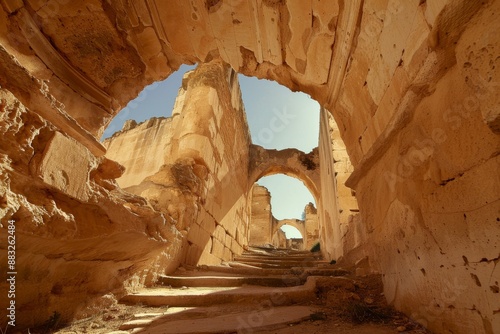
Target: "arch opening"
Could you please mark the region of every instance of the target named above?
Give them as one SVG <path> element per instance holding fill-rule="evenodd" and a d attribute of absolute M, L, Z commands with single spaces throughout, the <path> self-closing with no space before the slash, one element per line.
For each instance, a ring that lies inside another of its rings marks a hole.
<path fill-rule="evenodd" d="M 309 248 L 315 243 L 319 241 L 319 221 L 313 195 L 307 187 L 297 179 L 284 175 L 275 175 L 261 178 L 252 188 L 252 208 L 249 232 L 249 244 L 258 246 L 267 245 L 280 248 L 300 249 L 301 250 Z M 283 180 L 290 179 L 285 188 L 283 185 Z"/>
<path fill-rule="evenodd" d="M 273 234 L 272 243 L 275 247 L 297 250 L 302 250 L 305 248 L 304 241 L 304 237 L 298 228 L 288 224 L 284 224 Z"/>
<path fill-rule="evenodd" d="M 250 77 L 240 74 L 238 78 L 247 115 L 248 124 L 253 144 L 264 148 L 281 150 L 290 148 L 294 148 L 306 153 L 311 151 L 318 146 L 319 128 L 319 113 L 320 107 L 317 101 L 311 98 L 308 94 L 301 92 L 293 92 L 288 88 L 275 81 Z"/>

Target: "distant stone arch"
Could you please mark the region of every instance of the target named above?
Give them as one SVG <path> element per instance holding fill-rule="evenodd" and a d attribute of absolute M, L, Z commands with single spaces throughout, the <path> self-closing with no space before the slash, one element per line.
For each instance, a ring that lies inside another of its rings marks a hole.
<path fill-rule="evenodd" d="M 305 240 L 307 236 L 305 225 L 305 222 L 301 220 L 295 219 L 285 219 L 283 220 L 277 220 L 273 225 L 272 231 L 272 235 L 274 235 L 281 227 L 285 225 L 289 225 L 294 227 L 299 231 L 302 236 L 303 239 Z"/>
<path fill-rule="evenodd" d="M 296 149 L 274 150 L 265 149 L 257 145 L 251 145 L 250 150 L 249 173 L 249 179 L 248 183 L 250 187 L 262 177 L 278 174 L 282 174 L 293 177 L 303 182 L 318 203 L 320 196 L 320 174 L 318 149 L 315 149 L 307 154 Z"/>

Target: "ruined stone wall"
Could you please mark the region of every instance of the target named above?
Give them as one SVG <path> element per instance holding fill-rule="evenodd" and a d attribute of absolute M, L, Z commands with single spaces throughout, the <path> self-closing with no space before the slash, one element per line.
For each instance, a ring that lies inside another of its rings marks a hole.
<path fill-rule="evenodd" d="M 309 203 L 304 209 L 305 215 L 305 225 L 306 233 L 304 247 L 309 250 L 318 242 L 320 237 L 319 230 L 320 228 L 318 214 L 316 209 L 313 203 Z"/>
<path fill-rule="evenodd" d="M 346 77 L 346 84 L 359 79 L 362 69 L 370 70 L 367 79 L 368 91 L 353 90 L 353 110 L 366 107 L 363 95 L 369 93 L 379 107 L 371 120 L 357 126 L 366 130 L 362 137 L 342 136 L 350 145 L 358 139 L 360 147 L 351 151 L 357 168 L 347 183 L 356 190 L 361 214 L 364 238 L 359 242 L 364 250 L 358 256 L 368 255 L 372 268 L 383 273 L 385 295 L 388 301 L 437 333 L 495 333 L 500 330 L 499 265 L 499 229 L 500 195 L 499 160 L 500 142 L 493 115 L 498 113 L 499 62 L 500 42 L 496 33 L 499 26 L 500 1 L 492 1 L 468 22 L 475 11 L 472 1 L 465 7 L 447 5 L 439 16 L 434 15 L 445 5 L 444 1 L 438 5 L 429 3 L 416 8 L 396 7 L 401 12 L 392 16 L 392 24 L 405 27 L 404 18 L 413 18 L 413 27 L 406 36 L 411 40 L 422 40 L 426 42 L 420 50 L 406 47 L 399 64 L 385 62 L 395 54 L 388 51 L 366 63 L 370 56 L 358 54 L 364 48 L 359 43 L 351 67 L 354 71 Z M 388 50 L 401 44 L 385 25 L 379 41 L 372 50 Z M 393 113 L 397 115 L 386 128 L 383 121 Z M 447 15 L 453 15 L 453 20 L 445 22 L 438 21 Z M 411 80 L 421 83 L 406 91 Z M 380 91 L 382 83 L 386 83 L 387 91 Z M 344 134 L 356 131 L 353 127 L 349 127 Z M 390 63 L 393 70 L 387 71 Z"/>
<path fill-rule="evenodd" d="M 499 167 L 499 139 L 484 123 L 477 108 L 471 109 L 468 101 L 477 103 L 479 94 L 487 92 L 487 86 L 468 86 L 464 79 L 464 63 L 460 62 L 439 83 L 432 94 L 423 101 L 415 111 L 414 120 L 396 139 L 395 143 L 367 173 L 356 186 L 367 238 L 362 241 L 373 267 L 384 274 L 384 289 L 388 301 L 439 333 L 446 331 L 492 333 L 498 331 L 500 324 L 497 312 L 500 307 L 498 284 L 500 276 L 499 260 L 499 196 L 500 192 Z"/>
<path fill-rule="evenodd" d="M 241 253 L 248 240 L 248 227 L 250 212 L 249 186 L 245 178 L 248 173 L 248 151 L 251 141 L 236 73 L 221 61 L 216 61 L 206 64 L 200 65 L 188 82 L 180 124 L 176 129 L 171 157 L 190 157 L 202 172 L 194 172 L 201 176 L 202 184 L 198 200 L 199 211 L 195 224 L 190 226 L 187 237 L 189 245 L 186 256 L 186 262 L 190 264 L 217 264 L 224 260 L 231 260 L 233 256 Z"/>
<path fill-rule="evenodd" d="M 325 160 L 329 170 L 333 170 L 334 177 L 332 181 L 328 176 L 325 181 L 334 183 L 334 191 L 329 190 L 325 193 L 327 197 L 322 201 L 335 201 L 339 213 L 332 213 L 336 218 L 332 226 L 337 230 L 338 235 L 335 235 L 332 239 L 337 248 L 335 259 L 338 260 L 346 255 L 350 256 L 343 259 L 347 261 L 351 260 L 355 261 L 359 260 L 359 253 L 363 252 L 358 249 L 366 238 L 363 238 L 365 229 L 361 228 L 362 223 L 356 198 L 354 189 L 347 187 L 345 183 L 354 170 L 354 168 L 347 153 L 345 144 L 341 138 L 339 129 L 337 124 L 330 113 L 326 110 L 322 110 L 321 129 L 321 133 L 320 140 L 325 150 L 330 146 L 331 154 Z M 326 244 L 327 250 L 334 245 Z M 321 172 L 328 174 L 325 170 Z"/>
<path fill-rule="evenodd" d="M 252 203 L 251 216 L 249 230 L 249 245 L 264 245 L 272 243 L 273 238 L 272 229 L 274 217 L 272 216 L 271 203 L 271 195 L 267 188 L 256 184 L 252 187 Z"/>
<path fill-rule="evenodd" d="M 248 241 L 248 224 L 250 211 L 247 188 L 249 133 L 236 74 L 220 62 L 215 62 L 198 66 L 195 71 L 186 75 L 175 104 L 172 118 L 147 121 L 133 128 L 113 136 L 106 144 L 108 148 L 107 156 L 126 166 L 125 174 L 116 181 L 131 192 L 142 196 L 149 200 L 157 210 L 164 212 L 173 218 L 178 229 L 186 235 L 185 263 L 193 265 L 202 264 L 219 264 L 222 260 L 229 261 L 234 254 L 240 254 Z"/>
<path fill-rule="evenodd" d="M 320 113 L 320 126 L 319 147 L 321 187 L 321 196 L 318 205 L 318 213 L 320 224 L 320 237 L 321 249 L 324 256 L 327 260 L 337 259 L 344 254 L 341 242 L 340 219 L 337 196 L 333 155 L 333 150 L 328 116 L 326 110 L 322 109 Z"/>
<path fill-rule="evenodd" d="M 272 241 L 272 245 L 279 248 L 286 248 L 287 246 L 287 241 L 285 232 L 281 231 L 283 230 L 278 230 L 273 237 Z"/>
<path fill-rule="evenodd" d="M 1 1 L 0 14 L 0 85 L 14 95 L 11 110 L 26 108 L 33 116 L 15 117 L 20 128 L 36 125 L 33 133 L 15 130 L 15 139 L 2 139 L 6 179 L 1 184 L 23 198 L 32 193 L 49 201 L 47 192 L 60 193 L 51 201 L 25 210 L 7 201 L 14 211 L 34 217 L 37 209 L 65 206 L 65 212 L 74 216 L 78 231 L 84 225 L 95 240 L 126 240 L 101 228 L 108 223 L 118 231 L 135 231 L 142 255 L 129 262 L 117 276 L 120 283 L 148 262 L 151 239 L 144 236 L 158 228 L 145 213 L 126 214 L 142 200 L 111 190 L 114 181 L 97 175 L 93 182 L 106 191 L 96 195 L 77 186 L 86 177 L 58 175 L 48 160 L 43 184 L 29 166 L 34 150 L 42 155 L 52 137 L 35 124 L 45 124 L 64 135 L 50 141 L 56 147 L 57 142 L 72 138 L 99 158 L 105 151 L 97 139 L 114 115 L 147 84 L 165 78 L 183 63 L 203 62 L 222 58 L 240 73 L 276 80 L 291 89 L 307 92 L 334 115 L 354 169 L 347 185 L 355 189 L 362 218 L 352 219 L 359 237 L 355 254 L 335 236 L 342 235 L 336 224 L 339 209 L 335 200 L 333 170 L 322 162 L 333 161 L 331 147 L 320 146 L 322 163 L 321 198 L 318 204 L 326 256 L 356 260 L 368 255 L 372 268 L 384 274 L 386 295 L 395 306 L 429 326 L 434 332 L 477 333 L 498 333 L 498 215 L 498 138 L 500 114 L 498 95 L 498 41 L 500 1 L 421 0 L 343 1 L 339 7 L 337 1 L 216 1 L 208 3 L 180 1 L 70 1 L 27 1 Z M 65 273 L 78 271 L 64 266 L 56 251 L 44 258 L 44 267 L 33 271 L 25 264 L 26 282 L 46 282 L 40 295 L 32 291 L 19 300 L 36 300 L 31 313 L 39 324 L 64 295 L 65 289 L 83 291 L 91 288 L 107 265 L 111 268 L 131 253 L 109 254 L 110 263 L 102 264 L 99 256 L 106 253 L 97 243 L 88 249 L 100 251 L 94 258 L 78 257 L 94 275 L 82 283 L 77 278 L 68 281 Z M 180 182 L 173 185 L 194 195 L 186 203 L 172 204 L 169 219 L 179 223 L 199 209 L 194 205 L 203 186 L 210 164 L 194 158 L 170 163 L 171 181 L 176 174 Z M 26 242 L 22 252 L 30 253 L 46 232 L 37 229 L 30 235 L 38 240 Z M 84 254 L 82 245 L 63 239 L 69 254 Z M 160 188 L 151 187 L 147 196 L 160 199 Z M 101 205 L 108 200 L 119 203 L 108 210 Z M 52 210 L 42 218 L 47 222 L 59 212 Z M 72 184 L 71 196 L 60 191 L 67 184 Z M 58 246 L 56 235 L 48 235 L 45 239 Z M 162 182 L 160 175 L 142 184 Z M 74 310 L 69 303 L 61 303 L 61 309 Z M 213 208 L 218 222 L 224 215 Z M 63 275 L 62 288 L 56 284 Z M 235 206 L 225 202 L 223 208 Z"/>
<path fill-rule="evenodd" d="M 146 177 L 155 174 L 166 162 L 166 156 L 172 139 L 173 129 L 177 122 L 173 121 L 174 116 L 170 118 L 152 118 L 138 125 L 133 121 L 127 121 L 124 125 L 123 129 L 111 138 L 106 139 L 103 143 L 107 150 L 106 157 L 111 160 L 119 162 L 125 169 L 123 175 L 116 180 L 119 186 L 123 189 L 140 184 Z"/>

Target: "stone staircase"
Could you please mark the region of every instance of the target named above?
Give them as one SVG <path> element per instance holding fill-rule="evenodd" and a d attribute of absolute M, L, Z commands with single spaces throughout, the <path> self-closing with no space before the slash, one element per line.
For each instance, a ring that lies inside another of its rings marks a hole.
<path fill-rule="evenodd" d="M 314 302 L 317 298 L 317 292 L 320 285 L 336 284 L 332 281 L 350 273 L 345 270 L 337 269 L 322 259 L 320 253 L 251 247 L 243 255 L 235 257 L 234 261 L 220 266 L 204 266 L 188 270 L 181 268 L 171 276 L 160 277 L 158 287 L 140 290 L 121 299 L 120 303 L 128 305 L 140 305 L 146 307 L 156 307 L 157 312 L 136 314 L 133 319 L 121 324 L 119 333 L 247 333 L 284 327 L 313 317 L 317 312 Z"/>

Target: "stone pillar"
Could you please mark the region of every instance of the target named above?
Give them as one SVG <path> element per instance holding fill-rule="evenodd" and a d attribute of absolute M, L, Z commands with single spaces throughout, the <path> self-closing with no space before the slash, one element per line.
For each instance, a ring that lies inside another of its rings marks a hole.
<path fill-rule="evenodd" d="M 271 195 L 267 188 L 259 185 L 255 184 L 252 191 L 252 210 L 249 235 L 249 245 L 263 245 L 272 243 L 272 232 L 273 218 L 271 210 Z"/>

